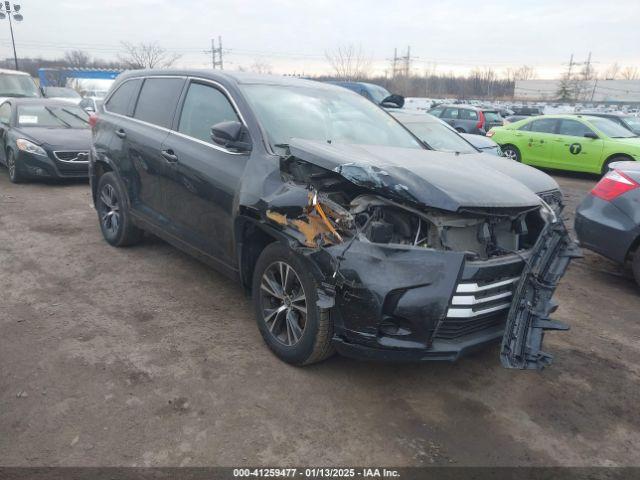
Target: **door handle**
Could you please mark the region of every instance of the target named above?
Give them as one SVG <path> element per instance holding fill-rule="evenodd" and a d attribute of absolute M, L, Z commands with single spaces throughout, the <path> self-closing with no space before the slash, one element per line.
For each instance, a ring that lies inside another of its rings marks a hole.
<path fill-rule="evenodd" d="M 178 161 L 178 157 L 175 154 L 172 149 L 168 149 L 160 151 L 162 155 L 169 163 L 174 163 Z"/>
<path fill-rule="evenodd" d="M 126 138 L 126 133 L 123 129 L 119 129 L 115 131 L 116 135 L 121 138 Z"/>
<path fill-rule="evenodd" d="M 543 144 L 544 142 L 543 138 L 542 140 L 541 138 L 540 143 Z"/>

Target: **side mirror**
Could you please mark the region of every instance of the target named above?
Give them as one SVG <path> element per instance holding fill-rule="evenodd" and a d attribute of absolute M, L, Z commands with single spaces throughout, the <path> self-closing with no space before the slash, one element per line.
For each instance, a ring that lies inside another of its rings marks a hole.
<path fill-rule="evenodd" d="M 381 106 L 389 108 L 401 108 L 404 106 L 405 100 L 403 96 L 396 94 L 392 94 L 381 101 Z"/>
<path fill-rule="evenodd" d="M 593 132 L 588 132 L 583 135 L 585 136 L 583 137 L 592 139 L 596 139 L 600 138 Z"/>
<path fill-rule="evenodd" d="M 252 145 L 247 131 L 243 124 L 237 121 L 226 121 L 213 125 L 211 128 L 211 138 L 215 144 L 219 145 L 238 152 L 250 152 L 252 149 Z"/>

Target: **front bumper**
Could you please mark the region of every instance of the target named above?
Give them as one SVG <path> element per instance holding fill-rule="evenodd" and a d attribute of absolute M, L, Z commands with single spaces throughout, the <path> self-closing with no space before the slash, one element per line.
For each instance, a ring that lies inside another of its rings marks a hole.
<path fill-rule="evenodd" d="M 34 178 L 88 178 L 88 161 L 67 161 L 59 159 L 54 152 L 47 152 L 49 156 L 37 155 L 23 151 L 18 151 L 17 166 L 20 172 L 27 176 Z"/>
<path fill-rule="evenodd" d="M 614 261 L 621 264 L 625 262 L 630 249 L 634 242 L 640 235 L 640 227 L 626 214 L 613 204 L 592 195 L 588 195 L 577 208 L 575 219 L 575 230 L 581 245 Z"/>
<path fill-rule="evenodd" d="M 338 274 L 334 275 L 337 260 L 345 246 L 332 247 L 311 255 L 323 271 L 324 284 L 335 300 L 331 312 L 334 328 L 334 345 L 339 352 L 352 357 L 390 361 L 455 360 L 468 353 L 498 341 L 502 338 L 513 291 L 519 279 L 528 254 L 510 255 L 484 261 L 470 261 L 460 252 L 430 250 L 396 245 L 379 245 L 355 242 L 340 262 Z M 327 286 L 326 279 L 335 279 L 335 285 Z"/>

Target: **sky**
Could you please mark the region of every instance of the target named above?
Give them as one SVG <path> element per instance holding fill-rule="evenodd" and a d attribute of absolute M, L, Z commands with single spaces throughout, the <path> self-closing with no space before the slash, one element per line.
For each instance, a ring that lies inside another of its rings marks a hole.
<path fill-rule="evenodd" d="M 591 51 L 595 69 L 604 70 L 611 64 L 640 67 L 640 0 L 583 1 L 563 0 L 481 0 L 469 1 L 395 0 L 391 2 L 378 0 L 172 0 L 18 0 L 25 21 L 14 25 L 18 56 L 61 57 L 66 50 L 81 49 L 100 59 L 116 59 L 123 42 L 155 42 L 170 51 L 181 54 L 176 67 L 210 68 L 212 56 L 203 52 L 211 48 L 211 38 L 222 37 L 225 69 L 247 68 L 257 63 L 269 66 L 273 73 L 310 75 L 332 73 L 324 54 L 348 44 L 360 48 L 371 61 L 371 73 L 382 74 L 388 71 L 395 47 L 402 56 L 410 45 L 413 74 L 423 74 L 427 71 L 464 74 L 474 68 L 492 67 L 498 73 L 527 64 L 535 68 L 537 78 L 558 78 L 573 52 L 577 61 L 584 61 Z M 0 58 L 10 57 L 12 53 L 7 19 L 0 21 Z"/>

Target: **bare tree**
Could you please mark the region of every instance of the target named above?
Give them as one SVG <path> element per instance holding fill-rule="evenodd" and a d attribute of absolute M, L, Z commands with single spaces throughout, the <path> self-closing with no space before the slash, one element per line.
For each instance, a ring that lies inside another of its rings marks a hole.
<path fill-rule="evenodd" d="M 604 72 L 602 77 L 606 80 L 614 80 L 619 76 L 620 72 L 620 67 L 618 63 L 614 63 L 608 67 Z"/>
<path fill-rule="evenodd" d="M 127 67 L 125 68 L 134 69 L 169 68 L 182 56 L 180 54 L 170 53 L 156 42 L 148 43 L 141 42 L 138 45 L 123 41 L 121 43 L 125 54 L 117 56 L 121 62 Z"/>
<path fill-rule="evenodd" d="M 346 46 L 341 46 L 331 51 L 326 51 L 325 56 L 333 69 L 337 78 L 341 80 L 354 80 L 366 78 L 369 72 L 371 64 L 371 60 L 364 52 L 361 46 L 348 45 Z"/>
<path fill-rule="evenodd" d="M 83 68 L 89 67 L 92 63 L 90 55 L 88 53 L 81 50 L 73 50 L 65 52 L 64 56 L 64 60 L 70 67 Z"/>
<path fill-rule="evenodd" d="M 523 65 L 515 71 L 514 76 L 514 80 L 519 80 L 524 81 L 531 80 L 536 78 L 536 70 L 532 67 L 527 65 Z"/>
<path fill-rule="evenodd" d="M 636 80 L 640 79 L 640 72 L 638 68 L 639 67 L 632 67 L 628 66 L 621 70 L 620 75 L 624 80 Z"/>
<path fill-rule="evenodd" d="M 259 74 L 272 74 L 272 67 L 269 63 L 265 61 L 257 58 L 248 70 Z"/>

